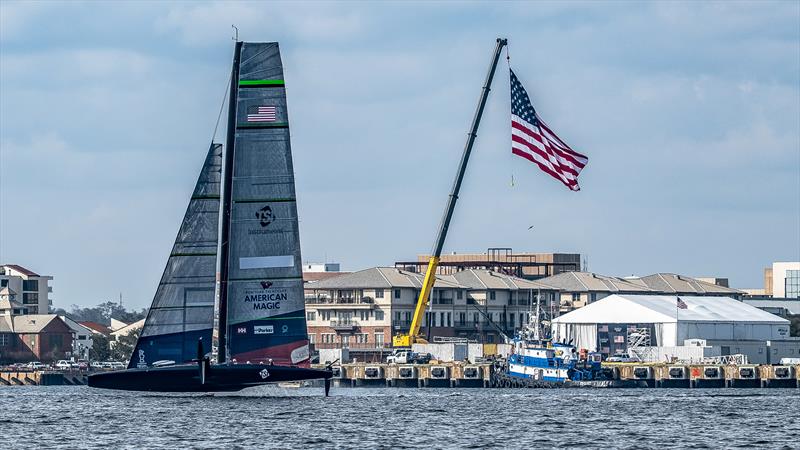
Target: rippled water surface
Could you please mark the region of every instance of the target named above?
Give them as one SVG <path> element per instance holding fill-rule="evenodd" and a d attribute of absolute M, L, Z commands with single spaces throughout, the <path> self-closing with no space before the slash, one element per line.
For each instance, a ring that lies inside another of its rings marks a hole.
<path fill-rule="evenodd" d="M 198 395 L 149 394 L 96 390 L 85 387 L 54 386 L 50 387 L 0 387 L 0 441 L 3 448 L 234 448 L 238 447 L 281 448 L 539 448 L 543 447 L 702 448 L 800 448 L 800 392 L 796 389 L 685 389 L 547 389 L 543 390 L 334 388 L 330 398 L 324 398 L 318 388 L 286 389 L 271 386 L 246 390 L 236 394 Z"/>

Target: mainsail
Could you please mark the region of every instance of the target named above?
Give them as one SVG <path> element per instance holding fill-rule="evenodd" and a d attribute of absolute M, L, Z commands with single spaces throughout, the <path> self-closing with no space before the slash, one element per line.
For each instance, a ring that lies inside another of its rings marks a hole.
<path fill-rule="evenodd" d="M 221 144 L 212 144 L 209 150 L 185 214 L 140 336 L 130 360 L 128 367 L 146 367 L 159 360 L 171 360 L 181 364 L 197 356 L 198 341 L 201 337 L 205 352 L 210 352 L 213 326 L 215 283 L 218 237 L 222 148 Z"/>
<path fill-rule="evenodd" d="M 223 204 L 223 221 L 229 216 L 229 228 L 223 223 L 223 243 L 220 303 L 226 314 L 219 332 L 225 336 L 220 340 L 226 351 L 220 351 L 220 361 L 230 360 L 242 363 L 272 363 L 280 365 L 308 365 L 309 359 L 295 190 L 283 71 L 278 43 L 239 43 L 236 48 L 229 128 L 226 164 L 232 162 L 231 171 L 226 165 L 226 186 L 232 187 Z"/>

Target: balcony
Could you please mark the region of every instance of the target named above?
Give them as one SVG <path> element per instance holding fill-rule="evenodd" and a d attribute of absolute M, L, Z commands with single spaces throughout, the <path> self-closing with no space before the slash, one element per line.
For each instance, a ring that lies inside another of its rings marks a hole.
<path fill-rule="evenodd" d="M 358 323 L 351 319 L 336 319 L 330 321 L 329 326 L 333 329 L 338 332 L 348 332 L 353 331 L 358 327 Z"/>
<path fill-rule="evenodd" d="M 310 305 L 320 306 L 326 309 L 373 309 L 375 306 L 373 297 L 339 297 L 333 298 L 326 296 L 305 295 L 305 304 Z"/>

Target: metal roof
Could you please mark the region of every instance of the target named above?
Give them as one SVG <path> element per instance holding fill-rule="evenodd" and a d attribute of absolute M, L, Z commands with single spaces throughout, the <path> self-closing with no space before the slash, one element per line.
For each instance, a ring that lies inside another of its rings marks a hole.
<path fill-rule="evenodd" d="M 445 277 L 453 279 L 456 282 L 471 289 L 528 290 L 554 290 L 553 287 L 537 282 L 485 269 L 466 269 Z"/>
<path fill-rule="evenodd" d="M 304 289 L 362 289 L 385 288 L 412 288 L 417 289 L 421 288 L 423 280 L 423 274 L 406 271 L 401 269 L 386 267 L 375 267 L 313 282 L 305 283 Z M 455 280 L 445 277 L 437 276 L 434 287 L 439 288 L 463 289 L 467 287 L 460 284 Z"/>
<path fill-rule="evenodd" d="M 597 292 L 628 293 L 655 292 L 646 286 L 641 285 L 622 278 L 607 276 L 589 272 L 564 272 L 559 274 L 538 280 L 539 283 L 549 286 L 555 289 L 567 292 Z"/>
<path fill-rule="evenodd" d="M 666 293 L 685 294 L 726 294 L 739 295 L 744 293 L 739 290 L 717 285 L 685 276 L 671 273 L 657 273 L 650 275 L 638 278 L 641 283 L 653 290 Z"/>

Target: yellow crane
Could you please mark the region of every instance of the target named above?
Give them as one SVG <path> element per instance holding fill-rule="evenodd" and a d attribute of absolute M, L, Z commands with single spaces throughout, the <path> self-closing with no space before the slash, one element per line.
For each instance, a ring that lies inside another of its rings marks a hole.
<path fill-rule="evenodd" d="M 400 334 L 393 336 L 393 347 L 409 347 L 414 343 L 428 343 L 419 333 L 423 318 L 436 277 L 436 273 L 442 250 L 468 162 L 472 149 L 493 78 L 502 49 L 507 43 L 506 39 L 498 38 L 478 104 L 462 155 L 456 176 L 439 230 L 434 250 L 429 260 L 426 272 L 417 302 L 408 334 Z"/>

